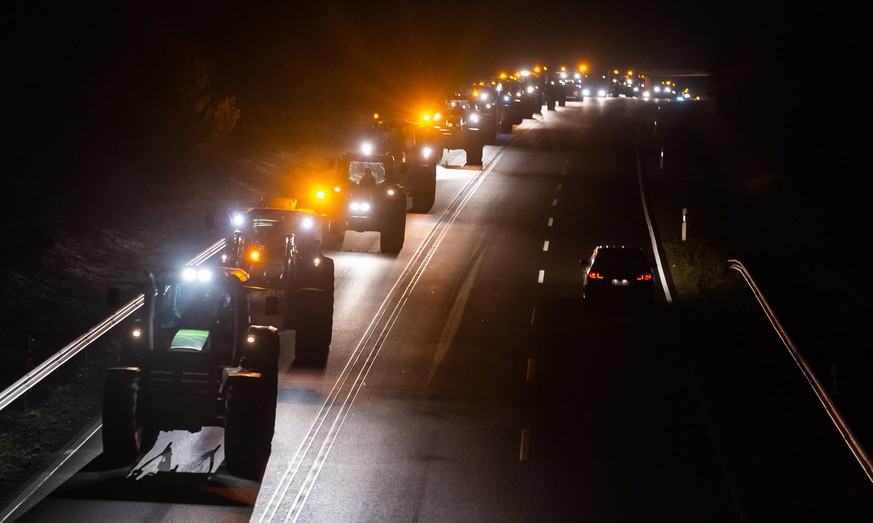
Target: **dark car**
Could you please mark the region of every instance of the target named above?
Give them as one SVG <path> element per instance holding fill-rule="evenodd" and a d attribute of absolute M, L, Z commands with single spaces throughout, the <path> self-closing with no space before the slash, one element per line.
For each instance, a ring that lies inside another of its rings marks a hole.
<path fill-rule="evenodd" d="M 595 248 L 589 259 L 580 262 L 583 267 L 583 297 L 586 309 L 595 309 L 601 306 L 645 306 L 653 303 L 654 293 L 654 283 L 652 266 L 644 250 L 640 248 L 620 245 L 600 245 Z"/>

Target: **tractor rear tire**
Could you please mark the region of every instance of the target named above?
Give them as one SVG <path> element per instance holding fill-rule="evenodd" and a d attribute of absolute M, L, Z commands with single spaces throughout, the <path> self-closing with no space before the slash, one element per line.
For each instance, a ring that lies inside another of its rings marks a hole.
<path fill-rule="evenodd" d="M 107 373 L 104 390 L 102 435 L 103 453 L 109 464 L 121 466 L 133 463 L 139 455 L 142 444 L 142 435 L 141 426 L 138 420 L 138 404 L 140 379 L 139 370 L 134 368 L 110 368 Z"/>
<path fill-rule="evenodd" d="M 225 401 L 226 417 L 224 441 L 225 447 L 225 464 L 230 473 L 246 479 L 259 480 L 263 477 L 271 452 L 271 446 L 275 425 L 277 389 L 275 380 L 248 373 L 237 373 L 228 377 Z"/>

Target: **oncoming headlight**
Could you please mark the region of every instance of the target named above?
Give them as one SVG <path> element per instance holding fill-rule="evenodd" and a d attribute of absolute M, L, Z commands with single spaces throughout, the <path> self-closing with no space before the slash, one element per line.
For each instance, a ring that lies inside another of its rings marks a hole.
<path fill-rule="evenodd" d="M 301 227 L 304 229 L 310 230 L 314 228 L 315 223 L 313 219 L 310 217 L 306 217 L 301 220 Z"/>
<path fill-rule="evenodd" d="M 373 152 L 373 147 L 371 143 L 367 142 L 361 144 L 361 152 L 365 155 L 369 155 Z"/>
<path fill-rule="evenodd" d="M 476 113 L 472 114 L 471 113 L 469 120 L 473 123 L 477 123 L 479 122 L 479 118 L 478 114 L 474 114 Z"/>
<path fill-rule="evenodd" d="M 422 150 L 422 154 L 424 158 L 429 158 L 431 155 L 433 151 L 432 148 L 428 147 L 424 147 Z"/>
<path fill-rule="evenodd" d="M 237 212 L 233 214 L 231 220 L 232 220 L 232 224 L 236 227 L 241 227 L 245 222 L 245 215 L 242 213 Z"/>
<path fill-rule="evenodd" d="M 349 204 L 350 210 L 356 212 L 366 212 L 370 210 L 370 202 L 364 202 L 354 201 Z"/>

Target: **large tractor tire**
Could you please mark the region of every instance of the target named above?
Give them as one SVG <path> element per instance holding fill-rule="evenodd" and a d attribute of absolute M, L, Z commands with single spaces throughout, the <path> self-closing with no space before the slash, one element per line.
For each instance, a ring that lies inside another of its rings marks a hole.
<path fill-rule="evenodd" d="M 484 163 L 482 162 L 483 154 L 484 144 L 480 137 L 472 133 L 465 137 L 464 147 L 466 154 L 466 164 L 480 166 Z"/>
<path fill-rule="evenodd" d="M 327 364 L 330 344 L 332 340 L 333 312 L 333 291 L 311 288 L 305 288 L 294 292 L 291 296 L 295 317 L 295 352 L 293 365 L 297 367 L 325 368 Z"/>
<path fill-rule="evenodd" d="M 271 452 L 271 445 L 274 432 L 277 396 L 276 379 L 257 374 L 240 372 L 229 376 L 226 384 L 225 407 L 226 416 L 224 442 L 225 446 L 225 466 L 230 473 L 246 479 L 259 480 L 263 477 Z"/>
<path fill-rule="evenodd" d="M 388 210 L 380 227 L 380 249 L 382 253 L 397 254 L 401 251 L 405 240 L 406 214 L 404 207 L 399 206 Z"/>
<path fill-rule="evenodd" d="M 409 212 L 418 213 L 428 213 L 431 209 L 435 201 L 436 181 L 436 166 L 434 165 L 426 169 L 425 168 L 416 181 L 415 191 L 412 197 L 412 204 Z"/>
<path fill-rule="evenodd" d="M 108 370 L 104 389 L 102 434 L 103 454 L 108 463 L 114 466 L 120 466 L 133 463 L 139 455 L 142 444 L 142 431 L 138 416 L 138 407 L 140 376 L 138 368 L 112 368 Z"/>
<path fill-rule="evenodd" d="M 500 114 L 498 125 L 498 129 L 499 133 L 505 134 L 512 133 L 513 123 L 512 117 L 510 113 L 510 109 L 504 109 Z"/>

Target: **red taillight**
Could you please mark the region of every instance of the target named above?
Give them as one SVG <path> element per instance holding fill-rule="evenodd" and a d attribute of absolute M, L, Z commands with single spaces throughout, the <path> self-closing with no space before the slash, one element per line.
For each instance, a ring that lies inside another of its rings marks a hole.
<path fill-rule="evenodd" d="M 588 276 L 589 278 L 598 279 L 604 279 L 603 275 L 601 273 L 594 271 L 592 272 L 590 272 Z"/>
<path fill-rule="evenodd" d="M 652 280 L 652 274 L 650 273 L 646 273 L 636 277 L 637 281 L 648 281 Z"/>

